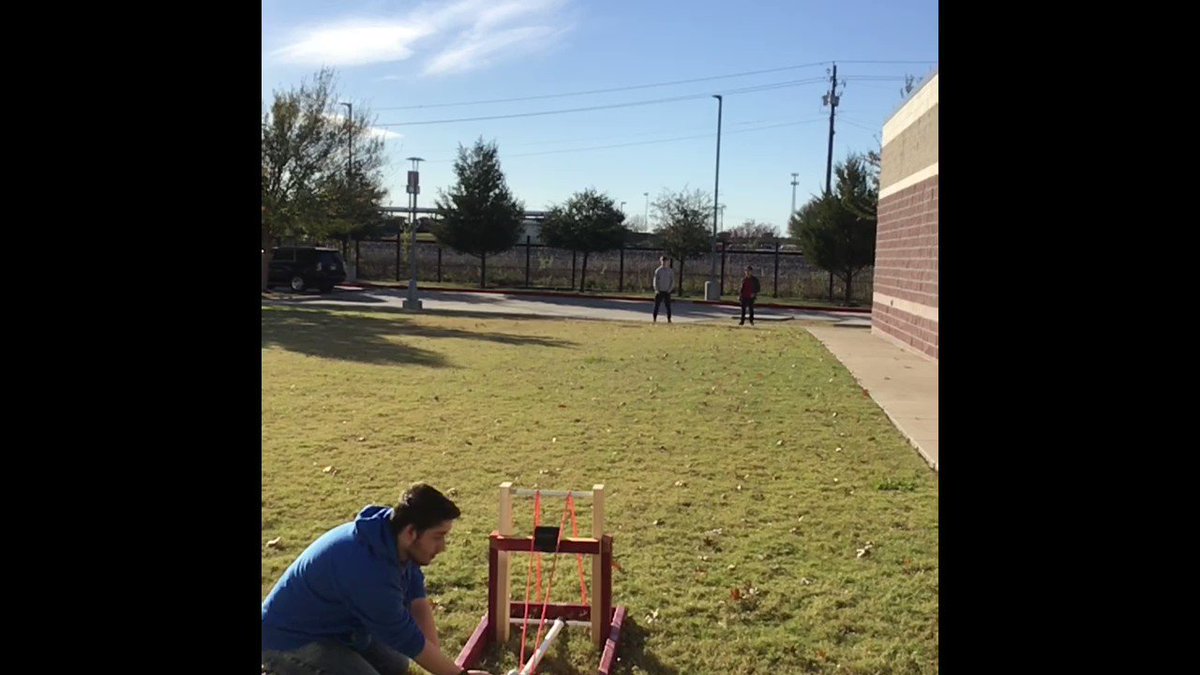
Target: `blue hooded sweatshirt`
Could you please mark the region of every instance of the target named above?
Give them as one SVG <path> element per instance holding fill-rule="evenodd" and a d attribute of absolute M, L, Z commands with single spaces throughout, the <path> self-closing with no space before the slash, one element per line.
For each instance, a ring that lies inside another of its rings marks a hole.
<path fill-rule="evenodd" d="M 321 639 L 333 639 L 360 650 L 365 649 L 372 638 L 411 658 L 415 658 L 424 648 L 426 639 L 408 609 L 412 601 L 426 596 L 424 577 L 418 565 L 411 561 L 401 563 L 390 521 L 393 508 L 367 505 L 353 521 L 334 528 L 312 543 L 289 567 L 262 604 L 262 650 L 290 651 Z"/>

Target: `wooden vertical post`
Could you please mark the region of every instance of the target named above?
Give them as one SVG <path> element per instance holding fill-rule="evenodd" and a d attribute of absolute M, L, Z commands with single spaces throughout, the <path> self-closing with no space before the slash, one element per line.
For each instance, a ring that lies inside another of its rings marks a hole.
<path fill-rule="evenodd" d="M 502 551 L 498 553 L 495 584 L 496 590 L 494 600 L 493 615 L 496 619 L 494 625 L 495 637 L 498 643 L 502 645 L 509 639 L 511 611 L 510 600 L 510 552 Z M 500 483 L 500 499 L 498 532 L 505 537 L 515 534 L 512 509 L 513 495 L 513 482 Z"/>
<path fill-rule="evenodd" d="M 601 606 L 592 610 L 599 611 L 603 619 L 602 626 L 605 631 L 598 641 L 598 648 L 602 650 L 609 636 L 608 631 L 610 624 L 610 618 L 613 609 L 612 594 L 612 536 L 603 536 L 600 542 L 601 553 L 598 557 L 602 564 L 602 576 L 599 584 L 601 588 Z"/>
<path fill-rule="evenodd" d="M 590 612 L 591 624 L 591 636 L 598 649 L 602 650 L 607 639 L 608 617 L 604 616 L 604 587 L 603 580 L 610 571 L 604 569 L 605 559 L 603 555 L 593 555 L 592 560 L 592 587 Z M 593 538 L 598 540 L 602 539 L 604 530 L 604 484 L 596 484 L 592 486 L 593 495 L 592 502 L 592 524 Z"/>
<path fill-rule="evenodd" d="M 504 554 L 495 547 L 495 539 L 489 538 L 488 595 L 489 604 L 488 609 L 488 623 L 492 626 L 497 626 L 499 622 L 500 610 L 500 603 L 504 599 L 498 591 L 498 578 L 499 556 Z"/>

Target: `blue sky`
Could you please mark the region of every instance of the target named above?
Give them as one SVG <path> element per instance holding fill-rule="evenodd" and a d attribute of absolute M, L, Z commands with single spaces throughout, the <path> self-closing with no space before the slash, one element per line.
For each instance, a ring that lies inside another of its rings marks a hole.
<path fill-rule="evenodd" d="M 798 173 L 797 206 L 824 186 L 829 108 L 822 105 L 832 62 L 837 62 L 840 93 L 834 149 L 835 163 L 850 152 L 877 149 L 883 123 L 900 106 L 905 74 L 921 80 L 936 68 L 938 52 L 937 0 L 747 0 L 444 0 L 439 2 L 292 0 L 264 0 L 262 20 L 262 102 L 268 105 L 273 91 L 293 88 L 324 65 L 335 68 L 340 98 L 370 112 L 376 133 L 385 137 L 389 162 L 384 174 L 391 204 L 404 206 L 405 156 L 423 156 L 421 206 L 431 206 L 438 190 L 454 183 L 452 164 L 458 144 L 469 145 L 478 137 L 497 141 L 509 186 L 528 209 L 543 209 L 589 186 L 610 194 L 632 216 L 643 216 L 646 191 L 652 201 L 665 189 L 713 189 L 718 95 L 724 95 L 719 193 L 725 229 L 751 218 L 785 228 L 791 200 L 791 173 Z M 568 113 L 470 121 L 441 121 L 637 103 L 673 98 L 677 100 Z M 622 89 L 583 95 L 557 96 L 602 89 Z"/>

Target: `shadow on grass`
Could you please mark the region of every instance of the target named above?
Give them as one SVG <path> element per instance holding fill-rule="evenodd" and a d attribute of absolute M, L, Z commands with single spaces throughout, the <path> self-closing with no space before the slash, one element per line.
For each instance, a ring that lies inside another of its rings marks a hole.
<path fill-rule="evenodd" d="M 376 304 L 383 301 L 378 299 L 359 301 L 349 301 L 342 297 L 335 298 L 316 296 L 298 301 L 294 298 L 265 298 L 264 307 L 292 308 L 336 312 L 394 314 L 408 317 L 423 316 L 435 316 L 459 318 L 506 320 L 537 322 L 573 320 L 591 320 L 587 318 L 550 315 L 539 315 L 518 311 L 473 310 L 442 308 L 432 308 L 427 304 L 418 314 L 394 305 Z"/>
<path fill-rule="evenodd" d="M 679 675 L 679 670 L 673 666 L 663 663 L 650 651 L 646 647 L 648 631 L 634 621 L 633 616 L 628 616 L 622 626 L 621 642 L 618 652 L 619 661 L 613 670 L 614 675 L 626 675 L 633 672 L 633 667 L 637 667 L 639 671 L 653 675 Z"/>
<path fill-rule="evenodd" d="M 312 356 L 374 364 L 398 364 L 451 367 L 445 358 L 436 352 L 404 344 L 403 337 L 450 338 L 476 340 L 513 345 L 531 345 L 549 347 L 573 347 L 576 343 L 552 338 L 424 326 L 413 322 L 410 318 L 384 318 L 344 313 L 362 311 L 359 307 L 301 307 L 273 306 L 263 308 L 261 315 L 261 343 L 263 347 L 276 346 L 287 350 Z M 406 314 L 393 308 L 373 307 L 369 311 Z"/>
<path fill-rule="evenodd" d="M 653 653 L 646 651 L 647 631 L 627 617 L 622 627 L 620 645 L 617 653 L 618 659 L 611 672 L 615 675 L 628 675 L 634 672 L 634 667 L 638 668 L 638 672 L 653 675 L 679 675 L 680 671 L 675 667 L 662 663 Z M 590 675 L 596 672 L 600 661 L 581 669 L 573 664 L 571 645 L 569 640 L 558 640 L 553 644 L 539 664 L 538 671 L 560 675 Z M 513 626 L 514 637 L 504 649 L 493 643 L 485 651 L 478 668 L 491 668 L 493 672 L 498 672 L 504 651 L 510 651 L 515 659 L 519 658 L 520 626 Z M 528 659 L 533 649 L 536 623 L 530 626 L 527 644 L 531 647 L 525 654 Z M 572 630 L 588 630 L 573 627 Z"/>
<path fill-rule="evenodd" d="M 637 668 L 638 673 L 646 673 L 650 675 L 679 675 L 679 669 L 663 663 L 646 649 L 647 632 L 628 617 L 620 629 L 620 645 L 617 650 L 617 662 L 612 669 L 612 675 L 630 675 Z M 538 665 L 540 673 L 553 673 L 557 675 L 591 675 L 600 664 L 599 660 L 580 670 L 572 661 L 570 640 L 556 640 Z M 514 636 L 504 648 L 494 644 L 488 646 L 476 668 L 491 669 L 492 673 L 502 673 L 500 667 L 505 651 L 509 651 L 516 662 L 520 657 L 520 644 L 521 627 L 513 626 Z M 535 635 L 535 624 L 529 627 L 527 658 L 532 655 Z M 587 628 L 572 628 L 578 631 L 587 631 Z"/>

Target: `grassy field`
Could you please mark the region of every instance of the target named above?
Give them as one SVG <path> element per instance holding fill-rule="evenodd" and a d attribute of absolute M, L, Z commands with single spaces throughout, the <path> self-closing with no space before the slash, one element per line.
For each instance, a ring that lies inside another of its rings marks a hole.
<path fill-rule="evenodd" d="M 391 504 L 410 481 L 426 480 L 452 495 L 464 512 L 453 533 L 451 547 L 425 571 L 444 646 L 454 656 L 487 608 L 487 534 L 496 527 L 498 483 L 553 489 L 589 489 L 594 482 L 607 485 L 606 530 L 615 537 L 614 601 L 630 608 L 617 673 L 930 673 L 938 670 L 938 529 L 936 477 L 849 374 L 798 322 L 739 329 L 730 325 L 692 325 L 366 313 L 264 306 L 262 312 L 262 595 L 311 540 L 370 503 Z M 593 672 L 600 658 L 583 628 L 570 627 L 538 670 L 548 674 Z M 563 557 L 556 572 L 552 602 L 580 602 L 576 561 Z M 511 641 L 489 654 L 485 667 L 500 673 L 517 665 L 518 629 Z M 513 599 L 524 599 L 526 558 L 514 557 Z M 515 518 L 521 533 L 532 529 L 532 502 L 521 501 Z M 544 521 L 556 525 L 563 513 L 562 501 L 547 501 Z M 581 502 L 580 531 L 590 531 L 587 502 Z"/>

